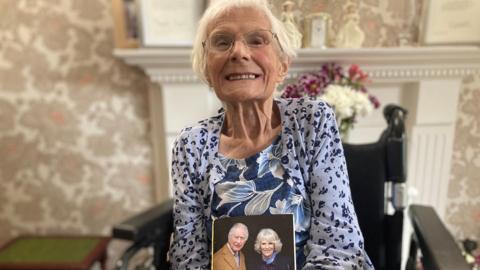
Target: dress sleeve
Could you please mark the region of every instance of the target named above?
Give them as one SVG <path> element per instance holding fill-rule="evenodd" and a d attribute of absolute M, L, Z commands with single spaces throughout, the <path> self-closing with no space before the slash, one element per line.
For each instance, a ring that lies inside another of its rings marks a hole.
<path fill-rule="evenodd" d="M 169 252 L 172 269 L 178 270 L 189 269 L 210 269 L 210 259 L 208 243 L 205 222 L 203 198 L 205 193 L 201 186 L 202 181 L 202 177 L 198 172 L 198 158 L 195 157 L 194 148 L 188 139 L 179 137 L 174 144 L 172 152 L 172 177 L 174 188 L 174 233 Z"/>
<path fill-rule="evenodd" d="M 316 133 L 313 144 L 312 156 L 309 169 L 309 180 L 306 186 L 311 201 L 311 223 L 309 239 L 306 247 L 307 255 L 304 269 L 374 269 L 364 249 L 364 241 L 358 223 L 351 197 L 348 174 L 343 149 L 333 111 L 328 107 L 321 116 L 317 118 L 314 124 L 316 128 Z"/>

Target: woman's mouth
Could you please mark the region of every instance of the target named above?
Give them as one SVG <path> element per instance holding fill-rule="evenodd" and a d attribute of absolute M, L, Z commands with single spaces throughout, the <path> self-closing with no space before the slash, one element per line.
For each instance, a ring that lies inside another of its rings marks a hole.
<path fill-rule="evenodd" d="M 235 73 L 237 74 L 230 74 L 225 77 L 226 79 L 230 81 L 243 80 L 253 80 L 259 77 L 260 75 L 252 73 L 245 73 L 239 74 Z"/>

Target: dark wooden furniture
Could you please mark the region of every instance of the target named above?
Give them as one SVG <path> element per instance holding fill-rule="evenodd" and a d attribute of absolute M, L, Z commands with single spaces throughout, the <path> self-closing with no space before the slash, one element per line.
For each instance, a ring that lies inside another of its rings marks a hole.
<path fill-rule="evenodd" d="M 111 237 L 95 236 L 20 236 L 10 241 L 0 248 L 0 269 L 19 270 L 88 270 L 97 261 L 101 262 L 102 269 L 106 269 L 107 246 Z"/>

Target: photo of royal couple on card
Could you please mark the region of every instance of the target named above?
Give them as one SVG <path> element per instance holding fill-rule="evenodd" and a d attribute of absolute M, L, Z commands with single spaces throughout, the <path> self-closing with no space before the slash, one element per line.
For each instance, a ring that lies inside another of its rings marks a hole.
<path fill-rule="evenodd" d="M 293 215 L 276 215 L 272 216 L 253 216 L 231 217 L 214 220 L 212 232 L 213 237 L 212 242 L 212 270 L 296 270 L 295 265 Z"/>

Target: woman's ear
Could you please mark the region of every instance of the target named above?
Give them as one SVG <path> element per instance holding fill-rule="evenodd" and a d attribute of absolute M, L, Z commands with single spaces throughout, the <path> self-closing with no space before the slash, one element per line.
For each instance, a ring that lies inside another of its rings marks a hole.
<path fill-rule="evenodd" d="M 205 78 L 206 82 L 207 82 L 209 87 L 212 88 L 212 85 L 210 77 L 207 69 L 206 68 L 204 74 Z"/>
<path fill-rule="evenodd" d="M 289 57 L 285 57 L 285 59 L 281 59 L 280 61 L 280 65 L 279 70 L 280 68 L 278 75 L 279 73 L 279 79 L 278 83 L 282 82 L 286 77 L 288 73 L 289 65 L 290 67 L 291 60 Z"/>

